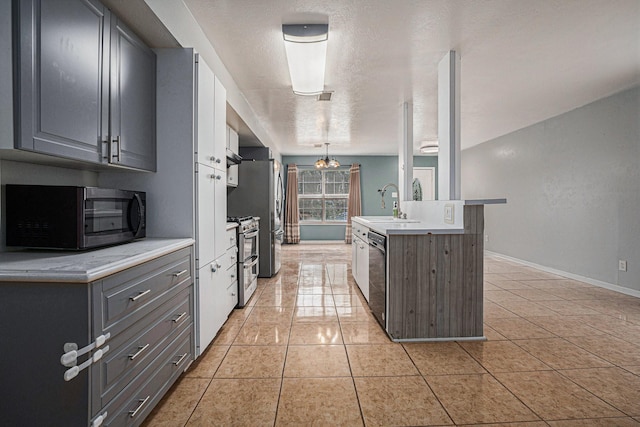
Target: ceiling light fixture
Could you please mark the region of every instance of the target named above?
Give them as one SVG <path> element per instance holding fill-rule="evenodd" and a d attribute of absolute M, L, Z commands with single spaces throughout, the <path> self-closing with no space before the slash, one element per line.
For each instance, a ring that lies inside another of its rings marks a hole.
<path fill-rule="evenodd" d="M 330 161 L 328 154 L 328 149 L 329 143 L 325 143 L 326 149 L 326 155 L 324 159 L 322 158 L 318 159 L 315 163 L 315 167 L 318 169 L 329 168 L 337 168 L 341 165 L 340 164 L 333 156 L 331 160 Z"/>
<path fill-rule="evenodd" d="M 282 26 L 285 48 L 293 90 L 295 94 L 313 96 L 321 94 L 324 89 L 324 81 L 328 32 L 328 24 L 291 24 Z"/>
<path fill-rule="evenodd" d="M 437 140 L 433 141 L 423 141 L 423 144 L 419 149 L 422 154 L 429 154 L 433 155 L 438 154 L 439 149 L 439 145 Z"/>

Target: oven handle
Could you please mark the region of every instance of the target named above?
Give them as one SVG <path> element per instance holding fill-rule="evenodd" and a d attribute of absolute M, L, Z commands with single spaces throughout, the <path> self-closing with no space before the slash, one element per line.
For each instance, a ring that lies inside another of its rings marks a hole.
<path fill-rule="evenodd" d="M 257 255 L 252 255 L 251 260 L 249 263 L 244 262 L 244 269 L 247 269 L 252 267 L 256 264 L 257 264 L 259 256 Z"/>
<path fill-rule="evenodd" d="M 250 239 L 258 235 L 259 234 L 259 230 L 255 230 L 255 231 L 248 233 L 243 236 L 245 240 L 248 239 Z"/>

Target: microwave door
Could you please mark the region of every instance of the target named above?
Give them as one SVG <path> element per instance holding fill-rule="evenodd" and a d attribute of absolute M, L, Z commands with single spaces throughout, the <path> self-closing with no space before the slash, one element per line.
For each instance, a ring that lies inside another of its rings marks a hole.
<path fill-rule="evenodd" d="M 129 229 L 133 234 L 134 238 L 145 236 L 143 232 L 145 227 L 145 218 L 144 205 L 138 193 L 134 193 L 132 198 L 130 199 L 128 209 L 128 221 Z"/>

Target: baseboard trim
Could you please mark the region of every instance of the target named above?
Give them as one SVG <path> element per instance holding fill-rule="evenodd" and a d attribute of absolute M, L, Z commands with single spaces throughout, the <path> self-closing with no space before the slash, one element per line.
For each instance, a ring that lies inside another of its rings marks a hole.
<path fill-rule="evenodd" d="M 499 253 L 485 250 L 485 254 L 493 256 L 534 268 L 553 274 L 580 281 L 596 286 L 628 295 L 640 298 L 640 291 L 624 287 L 606 282 L 556 269 L 506 255 Z"/>

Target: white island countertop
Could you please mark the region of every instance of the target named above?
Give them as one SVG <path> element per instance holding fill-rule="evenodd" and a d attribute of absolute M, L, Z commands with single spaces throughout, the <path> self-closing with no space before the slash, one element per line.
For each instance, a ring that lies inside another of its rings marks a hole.
<path fill-rule="evenodd" d="M 0 253 L 0 282 L 49 282 L 88 283 L 146 262 L 175 251 L 192 245 L 195 240 L 188 238 L 147 238 L 142 240 L 120 245 L 105 248 L 74 252 L 64 251 L 26 250 L 14 252 L 6 252 Z"/>
<path fill-rule="evenodd" d="M 352 220 L 358 222 L 371 230 L 384 235 L 402 234 L 407 235 L 434 234 L 464 234 L 464 228 L 452 225 L 428 223 L 424 221 L 396 219 L 392 217 L 380 216 L 362 216 L 360 217 L 353 217 Z"/>

